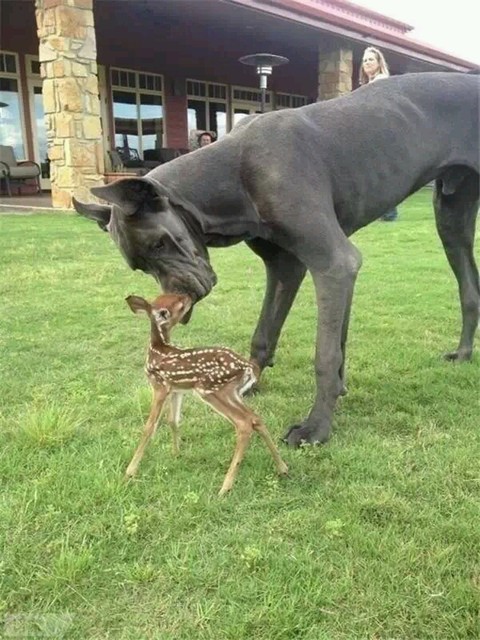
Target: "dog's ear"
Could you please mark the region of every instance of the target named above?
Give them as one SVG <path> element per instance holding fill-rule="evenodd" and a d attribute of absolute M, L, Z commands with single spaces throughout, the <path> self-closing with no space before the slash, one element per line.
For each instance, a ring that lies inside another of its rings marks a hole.
<path fill-rule="evenodd" d="M 91 192 L 97 197 L 117 205 L 122 213 L 126 215 L 133 215 L 145 204 L 151 201 L 159 199 L 159 194 L 151 182 L 141 177 L 137 178 L 126 178 L 118 180 L 106 186 L 92 187 Z"/>
<path fill-rule="evenodd" d="M 104 205 L 82 203 L 73 196 L 72 202 L 75 209 L 79 214 L 95 221 L 103 231 L 108 231 L 108 225 L 110 221 L 111 213 L 111 207 Z"/>

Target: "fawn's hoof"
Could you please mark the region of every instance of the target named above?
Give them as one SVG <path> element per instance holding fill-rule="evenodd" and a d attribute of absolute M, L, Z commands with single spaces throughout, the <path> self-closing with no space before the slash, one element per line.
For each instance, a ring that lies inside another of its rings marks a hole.
<path fill-rule="evenodd" d="M 287 476 L 289 472 L 288 465 L 287 467 L 286 463 L 282 462 L 277 469 L 277 471 L 278 475 L 283 476 Z"/>

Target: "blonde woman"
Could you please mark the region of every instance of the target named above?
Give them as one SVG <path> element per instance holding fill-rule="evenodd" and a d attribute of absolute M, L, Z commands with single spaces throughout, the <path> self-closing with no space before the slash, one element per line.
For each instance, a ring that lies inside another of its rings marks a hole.
<path fill-rule="evenodd" d="M 367 47 L 363 54 L 359 77 L 359 82 L 361 85 L 369 83 L 382 78 L 386 78 L 390 76 L 388 66 L 382 53 L 380 50 L 374 47 Z"/>
<path fill-rule="evenodd" d="M 371 83 L 379 79 L 388 78 L 390 75 L 389 68 L 381 51 L 374 47 L 367 47 L 363 54 L 359 77 L 359 82 L 361 85 Z M 398 212 L 396 208 L 382 215 L 381 220 L 386 221 L 395 221 L 398 216 Z"/>

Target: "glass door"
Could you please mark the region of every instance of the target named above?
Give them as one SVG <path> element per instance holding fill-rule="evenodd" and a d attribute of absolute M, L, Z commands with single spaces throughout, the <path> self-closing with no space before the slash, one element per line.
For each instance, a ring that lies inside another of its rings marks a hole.
<path fill-rule="evenodd" d="M 51 188 L 50 179 L 50 162 L 48 156 L 47 136 L 43 103 L 42 90 L 42 80 L 32 79 L 29 82 L 30 105 L 32 117 L 34 150 L 34 160 L 41 166 L 41 186 L 43 190 Z"/>

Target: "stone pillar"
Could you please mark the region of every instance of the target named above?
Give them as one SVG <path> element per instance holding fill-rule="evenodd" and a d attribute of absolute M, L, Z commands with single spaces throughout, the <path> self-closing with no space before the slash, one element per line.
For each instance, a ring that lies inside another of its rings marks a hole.
<path fill-rule="evenodd" d="M 49 152 L 53 207 L 70 208 L 72 194 L 83 200 L 91 200 L 89 187 L 103 184 L 104 161 L 97 68 L 93 8 L 93 0 L 35 0 L 37 28 L 39 39 L 39 55 L 43 80 L 43 97 Z"/>
<path fill-rule="evenodd" d="M 352 88 L 353 62 L 353 55 L 351 50 L 343 48 L 333 51 L 319 53 L 318 90 L 318 100 L 325 100 L 339 96 L 343 94 L 351 92 Z"/>

